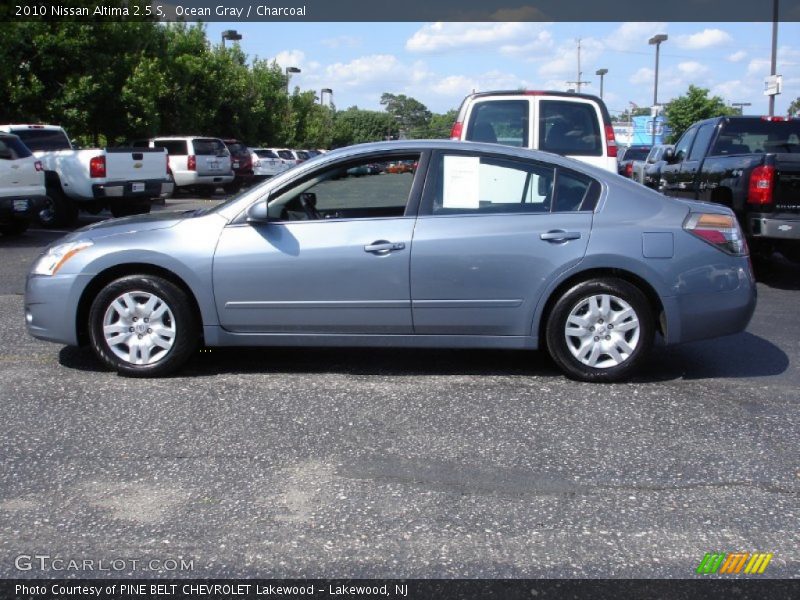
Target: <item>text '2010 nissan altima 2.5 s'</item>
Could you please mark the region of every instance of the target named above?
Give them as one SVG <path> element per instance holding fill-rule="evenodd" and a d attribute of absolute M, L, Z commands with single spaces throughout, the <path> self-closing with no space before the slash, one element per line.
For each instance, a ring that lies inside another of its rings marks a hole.
<path fill-rule="evenodd" d="M 70 345 L 90 344 L 103 364 L 128 376 L 160 376 L 177 370 L 201 346 L 351 346 L 546 349 L 568 376 L 585 381 L 616 381 L 631 375 L 646 357 L 658 333 L 667 345 L 736 333 L 748 326 L 757 296 L 745 242 L 732 211 L 722 206 L 668 198 L 604 170 L 550 154 L 493 144 L 441 141 L 409 141 L 359 145 L 332 152 L 288 171 L 212 209 L 181 213 L 164 213 L 106 221 L 78 230 L 49 247 L 33 266 L 27 281 L 25 308 L 28 329 L 35 337 Z M 399 160 L 417 163 L 415 172 L 354 176 L 360 166 L 396 164 Z"/>

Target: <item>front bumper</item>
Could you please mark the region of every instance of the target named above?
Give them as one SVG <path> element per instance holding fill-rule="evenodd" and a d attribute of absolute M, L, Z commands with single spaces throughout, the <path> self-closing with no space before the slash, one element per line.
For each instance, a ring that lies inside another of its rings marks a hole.
<path fill-rule="evenodd" d="M 174 189 L 174 185 L 170 180 L 156 180 L 113 182 L 102 184 L 92 184 L 93 197 L 96 199 L 148 199 L 153 198 L 166 197 L 171 194 Z"/>
<path fill-rule="evenodd" d="M 32 336 L 43 340 L 70 345 L 78 345 L 76 312 L 82 292 L 91 279 L 91 275 L 57 274 L 52 276 L 27 275 L 25 298 L 25 316 L 27 330 Z"/>

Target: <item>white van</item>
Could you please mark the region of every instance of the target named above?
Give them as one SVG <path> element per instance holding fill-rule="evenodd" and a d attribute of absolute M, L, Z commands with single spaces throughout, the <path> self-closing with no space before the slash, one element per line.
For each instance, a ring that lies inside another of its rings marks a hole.
<path fill-rule="evenodd" d="M 617 172 L 617 148 L 608 109 L 600 98 L 593 95 L 553 91 L 515 91 L 483 92 L 470 94 L 463 101 L 451 133 L 451 139 L 495 143 L 546 151 L 576 159 L 612 172 Z"/>

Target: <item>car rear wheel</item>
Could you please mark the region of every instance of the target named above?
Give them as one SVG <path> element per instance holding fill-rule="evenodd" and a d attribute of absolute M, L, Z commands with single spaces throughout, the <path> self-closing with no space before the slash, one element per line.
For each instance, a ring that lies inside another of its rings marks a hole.
<path fill-rule="evenodd" d="M 61 190 L 52 186 L 47 188 L 47 194 L 45 202 L 38 214 L 38 218 L 41 224 L 47 228 L 54 228 L 64 226 L 71 226 L 77 221 L 78 215 L 78 210 L 74 203 L 68 198 L 64 194 Z"/>
<path fill-rule="evenodd" d="M 199 342 L 199 331 L 198 322 L 187 294 L 173 283 L 160 277 L 148 275 L 132 275 L 112 282 L 102 289 L 93 302 L 89 313 L 89 328 L 91 344 L 99 359 L 108 367 L 125 376 L 140 377 L 162 376 L 173 372 L 182 366 L 196 349 Z"/>
<path fill-rule="evenodd" d="M 29 221 L 20 219 L 5 223 L 0 224 L 0 234 L 11 237 L 20 235 L 28 229 Z"/>
<path fill-rule="evenodd" d="M 628 282 L 617 278 L 602 278 L 581 282 L 565 292 L 554 306 L 547 323 L 546 336 L 548 349 L 554 360 L 569 377 L 583 381 L 596 382 L 609 382 L 622 380 L 630 376 L 645 358 L 652 346 L 655 329 L 653 312 L 647 299 L 640 289 Z"/>

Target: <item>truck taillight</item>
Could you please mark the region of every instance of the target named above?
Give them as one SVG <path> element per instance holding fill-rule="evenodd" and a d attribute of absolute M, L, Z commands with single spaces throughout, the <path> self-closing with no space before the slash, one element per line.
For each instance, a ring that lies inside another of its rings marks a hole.
<path fill-rule="evenodd" d="M 451 130 L 451 140 L 460 140 L 463 130 L 463 122 L 455 122 Z"/>
<path fill-rule="evenodd" d="M 617 151 L 617 146 L 613 126 L 608 123 L 605 127 L 605 131 L 607 142 L 607 153 L 608 157 L 612 157 L 616 158 L 618 154 Z"/>
<path fill-rule="evenodd" d="M 625 176 L 629 178 L 632 178 L 633 170 L 633 164 L 632 162 L 628 162 L 625 167 Z"/>
<path fill-rule="evenodd" d="M 744 237 L 735 216 L 731 214 L 703 213 L 690 213 L 683 226 L 684 230 L 724 252 L 737 256 L 744 256 L 748 254 L 748 248 Z"/>
<path fill-rule="evenodd" d="M 91 158 L 89 163 L 90 171 L 90 178 L 106 178 L 106 160 L 105 156 L 97 156 Z"/>
<path fill-rule="evenodd" d="M 775 177 L 775 171 L 774 167 L 766 165 L 756 167 L 752 172 L 750 176 L 747 200 L 748 204 L 759 205 L 767 205 L 772 203 Z"/>
<path fill-rule="evenodd" d="M 196 156 L 194 155 L 189 155 L 187 161 L 187 169 L 190 171 L 196 171 Z"/>
<path fill-rule="evenodd" d="M 43 171 L 43 165 L 41 161 L 35 161 L 34 166 L 36 171 L 39 172 Z"/>

